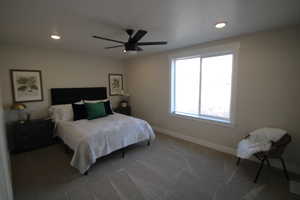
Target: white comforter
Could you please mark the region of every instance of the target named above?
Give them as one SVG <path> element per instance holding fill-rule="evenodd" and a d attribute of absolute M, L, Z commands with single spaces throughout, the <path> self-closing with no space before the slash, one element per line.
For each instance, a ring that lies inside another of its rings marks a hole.
<path fill-rule="evenodd" d="M 114 151 L 135 143 L 155 138 L 155 135 L 150 125 L 146 121 L 120 114 L 115 113 L 113 114 L 102 118 L 91 120 L 67 121 L 63 121 L 57 122 L 57 134 L 74 152 L 73 159 L 72 157 L 71 165 L 76 168 L 82 173 L 85 173 L 96 160 L 98 158 Z"/>

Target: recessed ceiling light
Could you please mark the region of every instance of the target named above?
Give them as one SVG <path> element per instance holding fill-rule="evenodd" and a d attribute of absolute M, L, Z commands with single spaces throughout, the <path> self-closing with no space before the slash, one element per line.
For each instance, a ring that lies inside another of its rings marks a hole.
<path fill-rule="evenodd" d="M 224 28 L 227 24 L 227 22 L 219 22 L 215 24 L 215 28 L 220 29 Z"/>
<path fill-rule="evenodd" d="M 62 38 L 58 35 L 51 35 L 50 37 L 55 40 L 58 40 Z"/>

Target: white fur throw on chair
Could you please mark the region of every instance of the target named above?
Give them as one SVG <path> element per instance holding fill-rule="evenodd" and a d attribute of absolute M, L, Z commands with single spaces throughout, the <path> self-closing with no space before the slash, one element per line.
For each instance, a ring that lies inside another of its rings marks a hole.
<path fill-rule="evenodd" d="M 240 141 L 238 145 L 237 152 L 237 157 L 241 158 L 246 159 L 250 158 L 253 154 L 263 151 L 267 151 L 271 149 L 272 142 L 277 142 L 283 136 L 287 133 L 287 131 L 277 128 L 260 128 L 250 133 L 248 137 Z"/>

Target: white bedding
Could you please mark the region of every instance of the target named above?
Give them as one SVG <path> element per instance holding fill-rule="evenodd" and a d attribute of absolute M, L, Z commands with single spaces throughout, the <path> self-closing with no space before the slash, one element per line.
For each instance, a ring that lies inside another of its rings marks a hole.
<path fill-rule="evenodd" d="M 57 122 L 57 134 L 74 152 L 73 159 L 72 157 L 71 165 L 79 170 L 83 174 L 88 170 L 93 163 L 95 163 L 97 158 L 108 154 L 114 151 L 135 143 L 155 138 L 155 135 L 150 125 L 146 121 L 132 117 L 116 113 L 105 117 L 92 120 L 66 121 L 61 121 Z"/>

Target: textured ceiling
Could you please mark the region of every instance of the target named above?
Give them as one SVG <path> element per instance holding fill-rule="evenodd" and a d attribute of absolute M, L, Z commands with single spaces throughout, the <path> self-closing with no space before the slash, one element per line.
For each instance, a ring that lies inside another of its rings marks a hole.
<path fill-rule="evenodd" d="M 120 40 L 126 40 L 127 36 L 123 29 L 129 28 L 149 30 L 149 32 L 141 41 L 167 40 L 169 44 L 165 46 L 147 46 L 142 54 L 172 49 L 228 37 L 287 25 L 300 23 L 300 0 L 294 0 L 180 0 L 76 0 L 53 0 L 49 1 L 37 0 L 0 0 L 0 44 L 12 44 L 39 47 L 56 48 L 91 53 L 118 58 L 126 57 L 121 49 L 104 50 L 103 47 L 115 45 L 115 43 L 93 39 L 91 36 L 95 34 Z M 214 24 L 219 21 L 228 21 L 228 26 L 221 30 L 214 29 Z M 61 40 L 55 41 L 48 38 L 51 33 L 56 33 L 62 36 Z"/>

